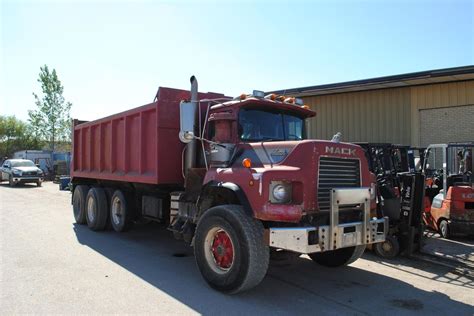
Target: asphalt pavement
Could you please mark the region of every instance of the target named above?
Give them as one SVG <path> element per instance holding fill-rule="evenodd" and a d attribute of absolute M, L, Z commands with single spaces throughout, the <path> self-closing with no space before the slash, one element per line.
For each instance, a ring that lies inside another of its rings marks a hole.
<path fill-rule="evenodd" d="M 69 191 L 58 191 L 58 184 L 45 183 L 39 188 L 33 185 L 11 188 L 4 182 L 0 187 L 0 314 L 36 313 L 89 314 L 176 314 L 237 315 L 250 314 L 263 315 L 287 314 L 364 315 L 401 314 L 474 315 L 474 279 L 445 266 L 423 261 L 404 258 L 382 260 L 369 253 L 348 267 L 332 269 L 319 266 L 304 256 L 291 265 L 272 265 L 265 280 L 256 288 L 240 295 L 228 296 L 215 291 L 208 287 L 201 277 L 196 266 L 191 248 L 172 238 L 170 233 L 155 223 L 138 225 L 130 232 L 119 234 L 112 231 L 92 232 L 85 226 L 74 224 Z"/>

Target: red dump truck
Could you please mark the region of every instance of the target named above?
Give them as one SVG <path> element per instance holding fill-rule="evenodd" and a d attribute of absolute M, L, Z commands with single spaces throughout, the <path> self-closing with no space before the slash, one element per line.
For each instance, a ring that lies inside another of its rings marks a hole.
<path fill-rule="evenodd" d="M 73 137 L 73 158 L 71 170 L 73 189 L 72 205 L 76 222 L 96 231 L 103 230 L 109 225 L 117 232 L 126 232 L 138 219 L 145 218 L 166 224 L 176 237 L 192 244 L 199 271 L 210 286 L 225 293 L 237 293 L 258 285 L 266 275 L 271 253 L 307 254 L 318 264 L 333 267 L 349 264 L 361 256 L 367 244 L 384 242 L 389 220 L 375 217 L 375 178 L 369 171 L 364 152 L 359 146 L 337 141 L 310 140 L 306 138 L 305 120 L 316 115 L 298 99 L 256 91 L 233 98 L 214 93 L 198 93 L 194 75 L 191 79 L 191 91 L 160 88 L 153 103 L 91 122 L 75 121 Z"/>

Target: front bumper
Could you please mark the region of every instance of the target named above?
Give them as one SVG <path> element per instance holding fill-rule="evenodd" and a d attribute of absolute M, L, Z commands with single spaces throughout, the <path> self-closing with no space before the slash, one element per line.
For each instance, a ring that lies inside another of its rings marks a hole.
<path fill-rule="evenodd" d="M 341 248 L 384 242 L 388 231 L 388 216 L 380 219 L 370 218 L 370 188 L 336 188 L 331 190 L 330 222 L 329 225 L 316 227 L 269 228 L 269 246 L 305 254 L 335 250 Z M 359 222 L 355 222 L 339 224 L 339 206 L 358 204 L 363 205 L 363 220 Z"/>
<path fill-rule="evenodd" d="M 39 181 L 42 182 L 44 181 L 44 178 L 42 177 L 37 176 L 19 177 L 14 176 L 13 179 L 12 179 L 15 184 L 20 183 L 35 183 Z"/>

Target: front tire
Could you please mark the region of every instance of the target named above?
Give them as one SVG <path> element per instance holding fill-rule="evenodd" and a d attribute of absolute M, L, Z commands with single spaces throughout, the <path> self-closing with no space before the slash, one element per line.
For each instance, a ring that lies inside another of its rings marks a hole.
<path fill-rule="evenodd" d="M 15 185 L 14 180 L 13 182 L 13 178 L 10 174 L 9 179 L 9 185 L 10 187 L 14 187 Z"/>
<path fill-rule="evenodd" d="M 107 223 L 108 211 L 107 198 L 105 192 L 102 188 L 96 187 L 92 187 L 89 191 L 86 198 L 86 218 L 87 224 L 90 229 L 94 231 L 99 231 L 104 229 Z"/>
<path fill-rule="evenodd" d="M 448 221 L 445 219 L 441 219 L 439 222 L 438 227 L 438 231 L 442 238 L 448 239 L 450 237 L 450 233 Z"/>
<path fill-rule="evenodd" d="M 42 185 L 42 181 L 37 181 L 36 183 L 37 187 L 41 187 Z"/>
<path fill-rule="evenodd" d="M 204 214 L 198 223 L 195 236 L 194 251 L 197 264 L 202 275 L 208 284 L 213 288 L 224 293 L 233 294 L 253 288 L 261 282 L 266 274 L 269 262 L 269 248 L 264 242 L 264 228 L 261 222 L 245 214 L 243 208 L 238 205 L 224 205 L 211 208 Z"/>
<path fill-rule="evenodd" d="M 338 267 L 351 264 L 361 257 L 366 247 L 365 245 L 361 245 L 352 247 L 342 248 L 336 250 L 318 253 L 309 254 L 309 257 L 315 262 L 321 265 L 328 267 Z"/>
<path fill-rule="evenodd" d="M 393 236 L 387 235 L 385 241 L 374 245 L 374 251 L 377 256 L 384 258 L 393 258 L 397 256 L 399 254 L 400 250 L 400 245 L 397 237 Z"/>

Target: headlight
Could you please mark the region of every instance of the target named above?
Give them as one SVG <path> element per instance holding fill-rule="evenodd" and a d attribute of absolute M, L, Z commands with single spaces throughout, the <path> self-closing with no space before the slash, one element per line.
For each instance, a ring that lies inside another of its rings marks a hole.
<path fill-rule="evenodd" d="M 291 184 L 278 181 L 277 181 L 270 183 L 271 191 L 271 195 L 270 201 L 273 203 L 277 203 L 282 204 L 290 202 L 292 193 L 292 189 Z"/>
<path fill-rule="evenodd" d="M 38 169 L 37 172 L 39 174 L 43 174 L 43 173 L 42 169 Z"/>
<path fill-rule="evenodd" d="M 17 170 L 12 170 L 13 175 L 21 176 L 21 171 Z"/>

